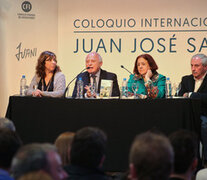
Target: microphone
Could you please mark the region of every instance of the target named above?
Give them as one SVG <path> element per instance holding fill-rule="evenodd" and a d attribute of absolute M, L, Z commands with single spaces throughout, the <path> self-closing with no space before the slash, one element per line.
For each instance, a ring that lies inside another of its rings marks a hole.
<path fill-rule="evenodd" d="M 77 76 L 74 76 L 76 77 L 72 79 L 68 84 L 64 92 L 63 98 L 64 97 L 65 99 L 66 93 L 67 92 L 70 85 L 77 77 L 79 74 L 86 70 L 92 68 L 90 67 L 86 67 L 88 68 L 84 68 Z"/>
<path fill-rule="evenodd" d="M 121 64 L 121 68 L 125 69 L 125 70 L 131 74 L 133 74 L 131 72 L 122 65 Z"/>

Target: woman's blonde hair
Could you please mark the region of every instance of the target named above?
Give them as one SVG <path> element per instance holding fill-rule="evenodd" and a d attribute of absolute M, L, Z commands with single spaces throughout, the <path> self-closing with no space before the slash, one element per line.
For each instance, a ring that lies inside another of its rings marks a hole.
<path fill-rule="evenodd" d="M 72 132 L 65 132 L 61 134 L 60 134 L 55 141 L 55 145 L 60 156 L 61 157 L 63 166 L 64 166 L 70 163 L 69 153 L 71 144 L 74 136 L 76 134 Z"/>
<path fill-rule="evenodd" d="M 35 171 L 27 173 L 23 175 L 19 178 L 17 179 L 20 180 L 53 180 L 51 176 L 45 172 L 41 170 L 39 171 Z"/>

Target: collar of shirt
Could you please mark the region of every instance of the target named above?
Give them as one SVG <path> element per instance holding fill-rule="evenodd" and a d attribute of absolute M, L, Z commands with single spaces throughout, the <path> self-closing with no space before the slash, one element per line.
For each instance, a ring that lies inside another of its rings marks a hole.
<path fill-rule="evenodd" d="M 194 78 L 195 82 L 194 92 L 197 92 L 201 85 L 207 73 L 207 72 L 203 75 L 204 76 L 199 79 Z"/>
<path fill-rule="evenodd" d="M 207 73 L 207 71 L 200 79 L 197 79 L 194 77 L 195 82 L 196 81 L 203 81 Z"/>
<path fill-rule="evenodd" d="M 98 82 L 100 75 L 101 70 L 99 68 L 99 71 L 95 74 L 94 74 L 96 77 L 96 81 L 98 84 Z M 90 78 L 92 75 L 93 74 L 90 74 Z"/>
<path fill-rule="evenodd" d="M 95 74 L 96 78 L 96 88 L 98 88 L 99 81 L 101 70 L 100 68 L 99 71 Z M 90 82 L 93 83 L 93 80 L 90 73 Z"/>
<path fill-rule="evenodd" d="M 99 80 L 100 75 L 101 71 L 99 68 L 99 71 L 95 74 L 96 76 L 96 81 L 98 79 Z M 97 82 L 98 82 L 99 81 L 97 81 Z"/>

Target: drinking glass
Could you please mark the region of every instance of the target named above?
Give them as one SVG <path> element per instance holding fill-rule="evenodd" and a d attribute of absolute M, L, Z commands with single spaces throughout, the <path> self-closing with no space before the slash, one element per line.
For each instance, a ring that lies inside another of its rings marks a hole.
<path fill-rule="evenodd" d="M 181 83 L 179 83 L 177 87 L 176 91 L 177 97 L 178 95 L 178 94 L 181 89 Z"/>
<path fill-rule="evenodd" d="M 178 96 L 178 94 L 181 88 L 181 83 L 173 83 L 173 89 L 175 93 L 174 92 L 175 96 Z"/>
<path fill-rule="evenodd" d="M 139 89 L 138 83 L 132 83 L 132 89 L 134 93 L 134 97 L 136 100 L 138 96 L 137 95 L 138 87 Z"/>
<path fill-rule="evenodd" d="M 96 95 L 96 88 L 94 84 L 92 83 L 93 84 L 90 83 L 89 85 L 91 93 L 91 97 L 95 97 Z"/>

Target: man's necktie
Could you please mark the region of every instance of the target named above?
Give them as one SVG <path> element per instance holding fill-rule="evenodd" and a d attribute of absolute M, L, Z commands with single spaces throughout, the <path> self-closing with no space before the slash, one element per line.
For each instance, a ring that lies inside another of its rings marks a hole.
<path fill-rule="evenodd" d="M 97 86 L 96 79 L 96 75 L 94 75 L 92 74 L 91 76 L 93 80 L 93 83 L 92 84 L 95 90 L 96 93 L 97 91 Z"/>

